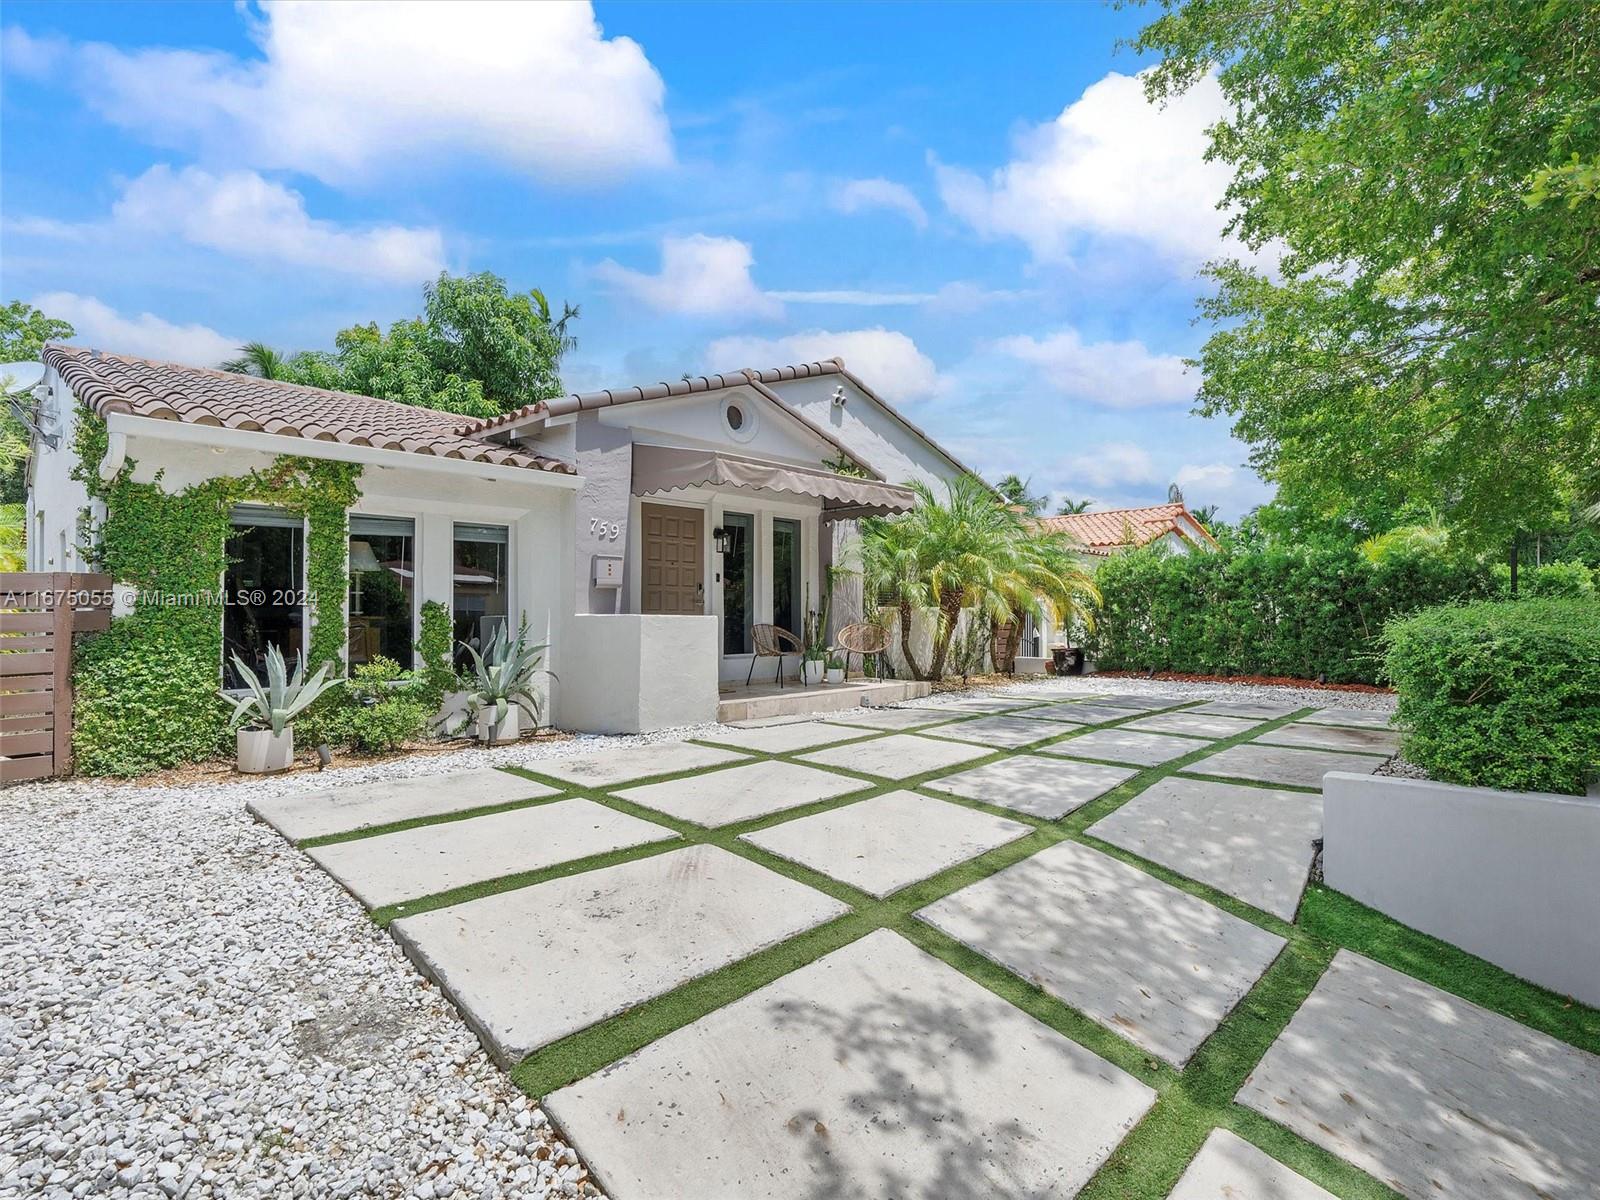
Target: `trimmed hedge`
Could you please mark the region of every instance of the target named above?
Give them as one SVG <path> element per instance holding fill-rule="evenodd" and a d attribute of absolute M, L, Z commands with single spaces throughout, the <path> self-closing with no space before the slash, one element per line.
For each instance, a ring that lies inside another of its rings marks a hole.
<path fill-rule="evenodd" d="M 1402 746 L 1406 757 L 1443 782 L 1505 789 L 1580 794 L 1600 775 L 1600 604 L 1584 599 L 1547 599 L 1440 607 L 1392 622 L 1385 630 L 1386 670 L 1400 693 L 1398 720 L 1409 729 Z"/>
<path fill-rule="evenodd" d="M 1390 555 L 1373 564 L 1351 545 L 1219 549 L 1217 553 L 1178 555 L 1153 547 L 1114 557 L 1101 564 L 1095 579 L 1102 596 L 1089 646 L 1102 669 L 1178 671 L 1184 673 L 1288 676 L 1334 682 L 1379 682 L 1382 668 L 1378 639 L 1389 618 L 1443 602 L 1489 596 L 1493 585 L 1488 567 L 1430 552 Z"/>

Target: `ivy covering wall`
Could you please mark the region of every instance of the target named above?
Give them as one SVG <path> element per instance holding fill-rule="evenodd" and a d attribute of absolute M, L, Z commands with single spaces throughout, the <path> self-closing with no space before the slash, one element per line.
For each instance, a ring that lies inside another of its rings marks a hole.
<path fill-rule="evenodd" d="M 344 605 L 347 588 L 348 508 L 357 500 L 360 465 L 282 455 L 270 467 L 244 475 L 214 478 L 168 495 L 156 481 L 135 483 L 131 459 L 108 484 L 96 474 L 107 447 L 106 423 L 87 409 L 80 409 L 75 439 L 76 477 L 106 508 L 105 520 L 93 534 L 102 571 L 138 590 L 134 611 L 80 646 L 75 665 L 74 746 L 78 772 L 93 775 L 131 775 L 212 757 L 225 746 L 228 710 L 218 695 L 222 649 L 221 597 L 232 508 L 242 502 L 264 503 L 302 515 L 308 523 L 306 588 L 311 609 L 308 665 L 341 660 L 346 640 Z"/>
<path fill-rule="evenodd" d="M 1486 597 L 1494 586 L 1489 566 L 1436 552 L 1397 553 L 1374 564 L 1351 545 L 1227 547 L 1215 553 L 1175 555 L 1153 547 L 1113 557 L 1101 565 L 1095 579 L 1102 595 L 1089 645 L 1102 669 L 1175 671 L 1184 673 L 1286 676 L 1335 682 L 1380 682 L 1383 674 L 1379 638 L 1387 619 L 1440 603 Z"/>

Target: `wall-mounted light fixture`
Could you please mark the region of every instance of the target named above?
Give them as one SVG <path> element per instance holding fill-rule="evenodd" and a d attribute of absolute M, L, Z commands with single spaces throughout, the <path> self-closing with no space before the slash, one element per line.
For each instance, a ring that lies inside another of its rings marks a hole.
<path fill-rule="evenodd" d="M 731 554 L 733 547 L 733 535 L 732 530 L 720 526 L 713 529 L 712 535 L 716 552 L 723 555 Z"/>

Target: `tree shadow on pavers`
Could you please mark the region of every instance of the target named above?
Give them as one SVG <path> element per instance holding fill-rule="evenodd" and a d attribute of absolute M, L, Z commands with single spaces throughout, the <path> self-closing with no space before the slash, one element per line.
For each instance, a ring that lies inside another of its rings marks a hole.
<path fill-rule="evenodd" d="M 1600 1059 L 1349 951 L 1343 951 L 1240 1091 L 1238 1100 L 1410 1195 L 1529 1195 L 1551 1200 L 1576 1200 L 1600 1194 L 1600 1140 L 1595 1137 L 1594 1114 L 1600 1107 Z"/>
<path fill-rule="evenodd" d="M 919 911 L 919 918 L 1169 1063 L 1181 1067 L 1264 972 L 1284 945 L 1285 940 L 1090 847 L 1065 841 Z"/>
<path fill-rule="evenodd" d="M 853 1124 L 871 1126 L 874 1137 L 916 1140 L 937 1161 L 933 1175 L 916 1178 L 880 1162 L 868 1179 L 832 1151 L 831 1113 L 808 1107 L 795 1112 L 786 1125 L 791 1135 L 807 1140 L 806 1153 L 815 1173 L 805 1195 L 813 1200 L 877 1200 L 882 1197 L 922 1197 L 926 1200 L 991 1200 L 996 1196 L 1045 1195 L 1014 1169 L 1012 1147 L 1037 1141 L 1021 1121 L 1009 1117 L 980 1124 L 969 1119 L 962 1107 L 970 1100 L 961 1087 L 963 1075 L 996 1060 L 994 1034 L 973 1026 L 969 1009 L 936 1000 L 895 998 L 847 1008 L 779 1001 L 770 1006 L 768 1020 L 803 1041 L 826 1041 L 836 1062 L 849 1063 L 871 1080 L 871 1086 L 848 1093 L 845 1100 Z"/>

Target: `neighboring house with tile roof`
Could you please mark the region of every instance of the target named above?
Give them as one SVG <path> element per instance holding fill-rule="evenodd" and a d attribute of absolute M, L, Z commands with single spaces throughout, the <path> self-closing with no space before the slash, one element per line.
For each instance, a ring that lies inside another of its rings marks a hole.
<path fill-rule="evenodd" d="M 800 634 L 807 606 L 820 608 L 829 573 L 859 516 L 910 509 L 909 480 L 938 484 L 965 472 L 964 466 L 836 360 L 559 397 L 486 421 L 357 395 L 53 344 L 43 352 L 42 429 L 31 468 L 28 552 L 32 571 L 82 571 L 81 519 L 103 517 L 72 472 L 76 414 L 87 408 L 107 422 L 106 458 L 87 467 L 107 479 L 125 467 L 173 492 L 216 476 L 245 476 L 286 454 L 361 463 L 360 498 L 349 515 L 348 659 L 353 664 L 380 654 L 411 664 L 422 602 L 436 598 L 453 610 L 458 640 L 482 644 L 498 626 L 526 617 L 537 638 L 552 642 L 554 720 L 568 728 L 620 731 L 715 719 L 719 681 L 745 681 L 755 665 L 752 625 L 775 624 Z M 242 506 L 229 552 L 274 587 L 299 579 L 306 530 L 300 515 Z M 289 608 L 224 619 L 225 644 L 261 654 L 266 641 L 291 651 L 305 644 L 307 613 Z M 850 596 L 836 597 L 836 612 L 851 612 Z"/>
<path fill-rule="evenodd" d="M 1216 549 L 1217 544 L 1207 529 L 1190 513 L 1181 501 L 1150 506 L 1079 513 L 1036 518 L 1036 526 L 1047 531 L 1065 533 L 1083 548 L 1083 553 L 1101 558 L 1162 540 L 1175 553 L 1186 553 L 1192 550 L 1208 551 Z"/>
<path fill-rule="evenodd" d="M 1034 525 L 1043 530 L 1065 534 L 1092 563 L 1133 549 L 1160 543 L 1174 554 L 1209 553 L 1219 546 L 1208 530 L 1181 502 L 1033 518 Z M 1037 628 L 1030 618 L 1023 632 L 1023 646 L 1030 656 L 1044 656 L 1052 645 L 1068 644 L 1072 639 L 1071 631 L 1058 631 L 1051 622 Z"/>

